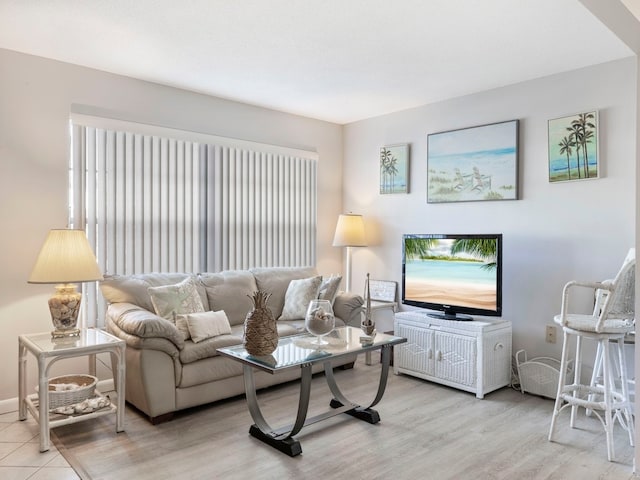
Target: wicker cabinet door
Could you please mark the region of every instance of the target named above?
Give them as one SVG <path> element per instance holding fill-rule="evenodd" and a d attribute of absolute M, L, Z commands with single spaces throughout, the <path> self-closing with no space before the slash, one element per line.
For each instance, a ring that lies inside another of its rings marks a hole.
<path fill-rule="evenodd" d="M 394 364 L 402 368 L 429 375 L 433 375 L 434 371 L 434 357 L 433 344 L 434 332 L 427 328 L 420 328 L 400 323 L 396 323 L 396 328 L 395 335 L 401 336 L 407 338 L 407 342 L 394 347 Z"/>
<path fill-rule="evenodd" d="M 434 341 L 435 359 L 435 376 L 441 379 L 468 386 L 475 386 L 477 378 L 477 339 L 474 337 L 443 332 L 436 332 Z"/>

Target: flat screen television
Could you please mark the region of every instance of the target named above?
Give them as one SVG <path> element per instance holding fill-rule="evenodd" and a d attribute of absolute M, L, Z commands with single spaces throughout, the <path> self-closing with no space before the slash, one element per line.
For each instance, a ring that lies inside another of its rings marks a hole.
<path fill-rule="evenodd" d="M 502 313 L 502 234 L 405 234 L 403 237 L 402 304 L 433 310 L 427 315 L 452 320 L 472 320 L 473 315 L 501 317 Z"/>

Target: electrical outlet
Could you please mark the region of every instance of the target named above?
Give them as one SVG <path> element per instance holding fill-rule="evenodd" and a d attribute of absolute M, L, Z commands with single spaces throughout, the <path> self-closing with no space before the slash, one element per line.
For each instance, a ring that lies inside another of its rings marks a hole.
<path fill-rule="evenodd" d="M 546 342 L 555 344 L 557 339 L 557 327 L 554 325 L 547 325 L 546 328 Z"/>

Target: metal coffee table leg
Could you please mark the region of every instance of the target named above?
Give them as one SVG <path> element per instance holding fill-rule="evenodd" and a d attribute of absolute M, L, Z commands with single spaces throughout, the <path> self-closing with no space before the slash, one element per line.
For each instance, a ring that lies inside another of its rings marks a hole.
<path fill-rule="evenodd" d="M 311 365 L 307 364 L 302 366 L 300 390 L 298 409 L 295 424 L 291 427 L 289 426 L 278 429 L 273 429 L 266 421 L 258 405 L 255 384 L 252 367 L 248 365 L 243 365 L 245 389 L 248 406 L 251 416 L 255 423 L 250 428 L 249 433 L 253 436 L 286 454 L 293 457 L 302 453 L 300 442 L 293 438 L 301 429 L 305 424 L 310 395 L 311 380 L 312 376 Z"/>
<path fill-rule="evenodd" d="M 325 375 L 327 382 L 334 397 L 329 404 L 333 408 L 338 408 L 346 406 L 353 407 L 345 412 L 350 415 L 373 424 L 378 423 L 380 419 L 378 412 L 372 408 L 381 400 L 385 392 L 392 350 L 391 346 L 386 345 L 382 347 L 381 356 L 382 365 L 380 375 L 378 388 L 376 396 L 371 404 L 367 407 L 363 407 L 349 401 L 340 390 L 335 380 L 332 369 L 325 364 Z"/>

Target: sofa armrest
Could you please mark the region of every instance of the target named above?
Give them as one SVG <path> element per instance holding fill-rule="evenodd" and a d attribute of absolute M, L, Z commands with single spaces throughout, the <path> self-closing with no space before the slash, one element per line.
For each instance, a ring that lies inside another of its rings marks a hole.
<path fill-rule="evenodd" d="M 120 329 L 112 320 L 108 319 L 105 326 L 107 332 L 125 341 L 127 346 L 139 350 L 156 350 L 167 354 L 175 360 L 179 359 L 180 350 L 169 340 L 165 338 L 157 337 L 144 338 L 129 334 Z"/>
<path fill-rule="evenodd" d="M 184 339 L 183 335 L 176 327 L 173 323 L 143 308 L 133 304 L 123 302 L 109 305 L 106 312 L 107 328 L 114 326 L 118 328 L 112 328 L 113 333 L 124 339 L 130 345 L 136 348 L 142 348 L 142 345 L 147 344 L 152 345 L 162 339 L 173 345 L 175 349 L 184 349 Z"/>
<path fill-rule="evenodd" d="M 339 292 L 336 296 L 333 307 L 334 314 L 345 322 L 346 325 L 351 326 L 360 327 L 361 319 L 361 315 L 363 311 L 364 300 L 360 295 L 348 292 Z"/>

